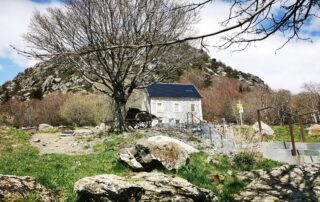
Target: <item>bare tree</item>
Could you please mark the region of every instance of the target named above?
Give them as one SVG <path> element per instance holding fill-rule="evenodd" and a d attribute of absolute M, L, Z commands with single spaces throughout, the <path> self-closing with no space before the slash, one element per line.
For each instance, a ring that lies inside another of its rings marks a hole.
<path fill-rule="evenodd" d="M 309 94 L 309 104 L 310 102 L 311 106 L 308 106 L 313 110 L 319 111 L 318 112 L 318 117 L 316 119 L 320 120 L 320 114 L 319 116 L 320 110 L 320 82 L 308 82 L 310 83 L 306 83 L 303 85 L 303 89 Z"/>
<path fill-rule="evenodd" d="M 286 0 L 232 0 L 228 17 L 225 21 L 221 22 L 223 28 L 214 32 L 192 37 L 189 37 L 167 43 L 170 44 L 191 40 L 202 39 L 218 35 L 222 35 L 223 42 L 216 47 L 223 48 L 228 48 L 234 44 L 241 45 L 241 49 L 245 48 L 253 42 L 264 40 L 277 32 L 283 33 L 286 37 L 286 40 L 282 47 L 293 39 L 298 39 L 311 40 L 304 35 L 306 31 L 304 28 L 313 21 L 319 21 L 320 14 L 319 16 L 320 1 L 316 0 L 294 0 L 290 1 Z M 203 0 L 202 2 L 190 4 L 181 8 L 187 7 L 191 10 L 198 9 L 208 5 L 209 4 L 214 2 L 214 0 Z"/>
<path fill-rule="evenodd" d="M 161 81 L 171 75 L 178 68 L 182 68 L 176 63 L 181 60 L 188 62 L 185 56 L 188 52 L 188 46 L 184 43 L 171 46 L 150 46 L 131 48 L 129 44 L 141 44 L 164 43 L 178 39 L 187 33 L 197 14 L 193 12 L 187 12 L 187 8 L 182 8 L 182 4 L 175 1 L 165 0 L 69 0 L 63 8 L 49 8 L 47 14 L 35 13 L 30 26 L 30 30 L 24 37 L 31 47 L 27 55 L 44 59 L 54 59 L 66 62 L 81 74 L 83 78 L 97 89 L 111 97 L 115 102 L 116 127 L 120 132 L 126 130 L 125 117 L 125 106 L 129 97 L 134 89 L 143 87 L 152 82 Z M 180 7 L 182 9 L 170 9 Z"/>

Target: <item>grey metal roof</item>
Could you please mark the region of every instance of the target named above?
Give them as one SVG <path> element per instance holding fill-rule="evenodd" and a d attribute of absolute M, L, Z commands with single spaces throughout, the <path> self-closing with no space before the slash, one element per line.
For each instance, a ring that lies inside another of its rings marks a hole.
<path fill-rule="evenodd" d="M 202 98 L 199 92 L 196 87 L 192 84 L 185 84 L 167 83 L 155 83 L 146 87 L 149 97 L 173 97 L 192 98 Z"/>

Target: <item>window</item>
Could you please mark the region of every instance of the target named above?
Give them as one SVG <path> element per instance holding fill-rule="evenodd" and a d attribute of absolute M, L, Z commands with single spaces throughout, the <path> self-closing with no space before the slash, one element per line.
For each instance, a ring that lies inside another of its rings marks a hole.
<path fill-rule="evenodd" d="M 174 112 L 180 112 L 180 107 L 179 103 L 174 103 Z"/>
<path fill-rule="evenodd" d="M 176 119 L 176 124 L 179 124 L 180 122 L 180 120 L 178 119 Z"/>
<path fill-rule="evenodd" d="M 196 110 L 196 106 L 193 102 L 191 105 L 191 112 L 195 112 Z"/>
<path fill-rule="evenodd" d="M 163 104 L 159 102 L 158 102 L 156 106 L 156 111 L 159 112 L 163 112 Z"/>

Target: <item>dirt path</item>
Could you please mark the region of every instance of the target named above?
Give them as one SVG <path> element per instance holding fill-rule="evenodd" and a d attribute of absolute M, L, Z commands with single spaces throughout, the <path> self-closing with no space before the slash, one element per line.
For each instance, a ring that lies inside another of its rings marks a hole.
<path fill-rule="evenodd" d="M 31 139 L 30 140 L 30 144 L 40 149 L 40 154 L 91 154 L 95 152 L 92 150 L 92 146 L 93 146 L 98 143 L 104 141 L 104 139 L 95 137 L 93 136 L 61 136 L 60 133 L 40 133 L 33 135 Z"/>

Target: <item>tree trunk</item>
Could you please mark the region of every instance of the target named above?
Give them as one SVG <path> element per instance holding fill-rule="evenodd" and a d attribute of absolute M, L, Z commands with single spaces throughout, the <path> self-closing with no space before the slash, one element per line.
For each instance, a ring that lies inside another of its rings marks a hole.
<path fill-rule="evenodd" d="M 126 103 L 126 99 L 124 98 L 120 98 L 118 97 L 114 99 L 115 110 L 114 119 L 114 128 L 116 131 L 114 132 L 121 133 L 128 130 L 127 125 L 125 121 L 126 113 L 126 108 L 125 110 Z"/>

